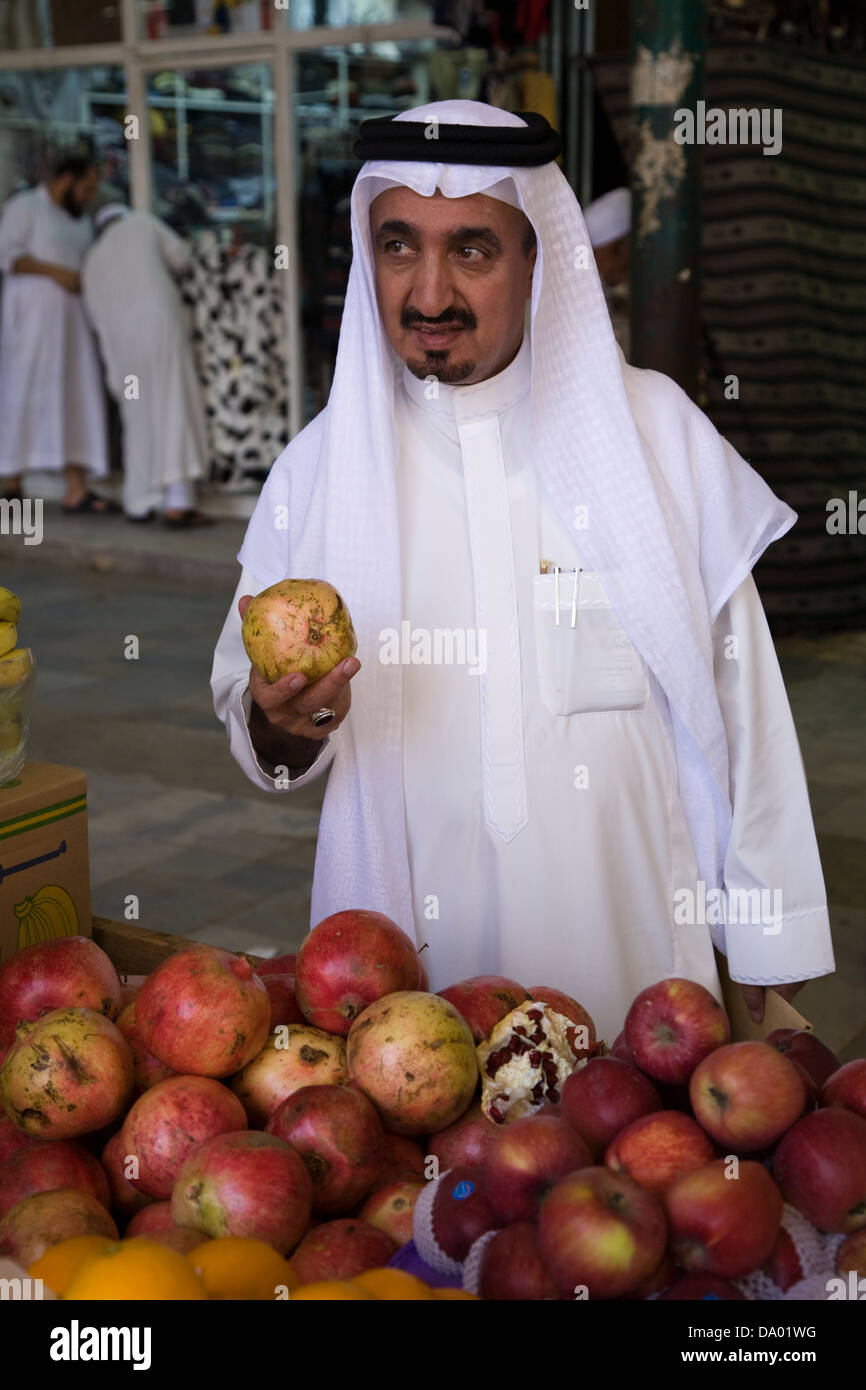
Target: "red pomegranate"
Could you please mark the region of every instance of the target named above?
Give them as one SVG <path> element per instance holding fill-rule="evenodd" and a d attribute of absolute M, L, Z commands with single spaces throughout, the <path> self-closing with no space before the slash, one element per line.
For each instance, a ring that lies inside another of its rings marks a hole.
<path fill-rule="evenodd" d="M 379 1174 L 378 1184 L 382 1186 L 396 1182 L 423 1182 L 426 1178 L 426 1162 L 425 1149 L 418 1143 L 409 1137 L 385 1131 L 385 1162 Z"/>
<path fill-rule="evenodd" d="M 56 1143 L 35 1145 L 17 1153 L 0 1166 L 0 1218 L 17 1203 L 33 1193 L 63 1188 L 89 1193 L 108 1210 L 111 1203 L 108 1182 L 98 1160 L 85 1149 L 73 1142 L 61 1141 Z"/>
<path fill-rule="evenodd" d="M 568 1018 L 577 1025 L 586 1029 L 586 1047 L 579 1046 L 582 1040 L 578 1037 L 576 1051 L 578 1059 L 593 1054 L 596 1041 L 596 1031 L 594 1021 L 586 1009 L 573 997 L 555 988 L 543 986 L 531 986 L 528 993 L 530 998 L 548 1004 L 558 1013 Z"/>
<path fill-rule="evenodd" d="M 295 973 L 296 953 L 279 955 L 263 960 L 251 960 L 255 971 L 263 980 L 269 975 L 290 975 L 294 977 Z"/>
<path fill-rule="evenodd" d="M 307 1233 L 292 1257 L 292 1267 L 302 1285 L 325 1280 L 347 1280 L 369 1269 L 386 1265 L 399 1248 L 394 1240 L 383 1231 L 358 1218 L 345 1218 L 320 1224 Z"/>
<path fill-rule="evenodd" d="M 10 1256 L 26 1269 L 40 1257 L 47 1248 L 68 1238 L 81 1235 L 101 1235 L 115 1240 L 119 1237 L 117 1227 L 106 1207 L 89 1193 L 70 1189 L 58 1189 L 35 1193 L 23 1199 L 7 1212 L 0 1222 L 0 1255 Z"/>
<path fill-rule="evenodd" d="M 280 1104 L 267 1123 L 266 1130 L 291 1144 L 301 1156 L 309 1171 L 313 1185 L 313 1213 L 320 1216 L 336 1216 L 348 1213 L 369 1193 L 385 1162 L 385 1134 L 377 1112 L 369 1100 L 358 1090 L 339 1084 L 302 1087 Z"/>
<path fill-rule="evenodd" d="M 165 960 L 147 977 L 136 999 L 136 1021 L 143 1047 L 177 1073 L 221 1077 L 237 1072 L 261 1050 L 268 1036 L 270 1021 L 270 1002 L 267 990 L 244 957 L 203 944 L 189 947 Z"/>
<path fill-rule="evenodd" d="M 125 1175 L 126 1159 L 126 1151 L 122 1141 L 122 1131 L 117 1131 L 108 1141 L 103 1149 L 100 1161 L 108 1182 L 111 1196 L 111 1209 L 116 1218 L 122 1223 L 127 1221 L 148 1206 L 154 1203 L 155 1199 L 134 1187 Z"/>
<path fill-rule="evenodd" d="M 182 1166 L 172 1192 L 172 1216 L 175 1224 L 199 1230 L 210 1236 L 237 1235 L 266 1241 L 284 1255 L 291 1251 L 310 1226 L 313 1190 L 311 1177 L 300 1155 L 291 1145 L 273 1135 L 252 1131 L 222 1134 L 199 1145 Z"/>
<path fill-rule="evenodd" d="M 529 996 L 525 987 L 512 979 L 496 975 L 485 975 L 460 981 L 438 992 L 439 996 L 451 1002 L 468 1024 L 476 1045 L 487 1038 L 495 1025 L 507 1014 L 520 1006 Z"/>
<path fill-rule="evenodd" d="M 271 1010 L 270 1025 L 271 1031 L 278 1026 L 296 1023 L 302 1024 L 306 1021 L 297 1002 L 294 975 L 269 973 L 263 978 L 270 1000 Z"/>
<path fill-rule="evenodd" d="M 89 938 L 77 936 L 54 938 L 22 948 L 0 966 L 0 1049 L 14 1042 L 16 1023 L 34 1021 L 48 1011 L 66 1007 L 87 1008 L 114 1020 L 120 1008 L 121 984 L 110 958 Z"/>
<path fill-rule="evenodd" d="M 136 1004 L 133 999 L 118 1015 L 116 1025 L 128 1042 L 133 1058 L 136 1090 L 144 1092 L 156 1083 L 176 1074 L 173 1070 L 148 1052 L 142 1043 L 136 1020 Z"/>
<path fill-rule="evenodd" d="M 155 1238 L 157 1232 L 168 1230 L 176 1228 L 172 1217 L 170 1201 L 151 1201 L 147 1206 L 135 1214 L 130 1220 L 125 1232 L 125 1237 L 140 1236 L 146 1236 Z"/>
<path fill-rule="evenodd" d="M 313 1085 L 345 1083 L 348 1079 L 345 1042 L 341 1037 L 330 1035 L 305 1023 L 282 1026 L 269 1035 L 260 1053 L 231 1080 L 231 1087 L 244 1106 L 250 1128 L 263 1128 L 278 1106 L 291 1094 L 303 1087 Z"/>
<path fill-rule="evenodd" d="M 346 1036 L 353 1021 L 369 1004 L 393 992 L 418 989 L 420 966 L 415 944 L 397 925 L 382 913 L 368 910 L 349 910 L 334 914 L 320 922 L 301 944 L 296 961 L 296 995 L 299 1006 L 310 1023 L 328 1032 Z"/>
<path fill-rule="evenodd" d="M 101 1014 L 85 1008 L 65 1008 L 50 1011 L 33 1022 L 19 1024 L 17 1041 L 11 1046 L 0 1073 L 0 1097 L 8 1115 L 26 1133 L 44 1139 L 66 1139 L 84 1135 L 110 1124 L 124 1112 L 134 1085 L 133 1061 L 128 1044 L 115 1025 Z"/>
<path fill-rule="evenodd" d="M 4 1162 L 14 1154 L 40 1141 L 24 1133 L 0 1108 L 0 1163 Z"/>
<path fill-rule="evenodd" d="M 212 1078 L 199 1076 L 173 1076 L 154 1085 L 135 1102 L 126 1117 L 121 1132 L 125 1156 L 134 1156 L 137 1161 L 138 1176 L 131 1178 L 133 1186 L 156 1199 L 170 1199 L 173 1185 L 183 1163 L 198 1145 L 219 1134 L 247 1130 L 247 1121 L 243 1106 L 229 1089 Z"/>

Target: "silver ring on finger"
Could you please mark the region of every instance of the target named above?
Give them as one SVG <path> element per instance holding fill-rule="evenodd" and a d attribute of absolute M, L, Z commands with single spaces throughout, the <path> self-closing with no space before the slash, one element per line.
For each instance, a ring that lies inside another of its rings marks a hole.
<path fill-rule="evenodd" d="M 330 723 L 336 716 L 336 712 L 333 708 L 323 707 L 310 714 L 311 722 L 317 727 Z"/>

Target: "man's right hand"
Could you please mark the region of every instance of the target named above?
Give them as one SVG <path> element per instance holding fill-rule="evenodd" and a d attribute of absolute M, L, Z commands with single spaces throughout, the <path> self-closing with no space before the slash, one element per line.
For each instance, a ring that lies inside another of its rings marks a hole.
<path fill-rule="evenodd" d="M 255 747 L 274 766 L 281 762 L 291 767 L 304 766 L 312 762 L 317 750 L 309 746 L 321 742 L 341 724 L 348 714 L 351 703 L 350 681 L 362 665 L 354 656 L 341 661 L 329 674 L 310 684 L 302 674 L 288 675 L 272 683 L 265 681 L 253 667 L 250 671 L 249 688 L 254 707 L 250 727 Z M 311 714 L 324 707 L 335 710 L 335 718 L 319 727 L 312 723 Z M 238 601 L 242 619 L 252 596 L 246 594 Z"/>
<path fill-rule="evenodd" d="M 54 267 L 54 272 L 52 277 L 58 285 L 71 294 L 79 294 L 81 290 L 81 286 L 80 275 L 76 270 L 60 266 Z"/>

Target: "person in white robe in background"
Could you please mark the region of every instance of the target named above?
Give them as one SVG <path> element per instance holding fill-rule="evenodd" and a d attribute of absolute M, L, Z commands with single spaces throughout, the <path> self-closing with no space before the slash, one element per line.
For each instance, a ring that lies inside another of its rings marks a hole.
<path fill-rule="evenodd" d="M 627 361 L 630 357 L 630 296 L 629 292 L 631 217 L 632 196 L 629 188 L 621 187 L 609 191 L 593 201 L 585 210 L 584 215 L 596 263 L 603 286 L 615 337 Z"/>
<path fill-rule="evenodd" d="M 207 474 L 207 434 L 202 394 L 191 347 L 186 311 L 176 282 L 190 263 L 190 245 L 156 217 L 146 213 L 130 211 L 123 204 L 107 204 L 95 216 L 97 238 L 84 263 L 82 282 L 85 307 L 98 337 L 109 388 L 118 403 L 123 427 L 123 508 L 130 521 L 148 521 L 160 506 L 167 523 L 181 528 L 208 523 L 195 506 L 195 482 Z"/>
<path fill-rule="evenodd" d="M 762 550 L 796 519 L 673 383 L 656 373 L 630 369 L 616 347 L 594 263 L 574 254 L 588 239 L 578 205 L 555 163 L 508 167 L 505 141 L 522 118 L 478 103 L 447 101 L 401 114 L 392 124 L 442 122 L 428 152 L 366 158 L 352 193 L 353 261 L 330 402 L 276 460 L 239 553 L 243 572 L 215 653 L 212 685 L 234 757 L 257 787 L 288 793 L 330 769 L 318 837 L 311 919 L 353 906 L 383 910 L 424 946 L 432 989 L 488 972 L 556 986 L 579 998 L 611 1042 L 638 990 L 668 975 L 687 976 L 721 996 L 713 945 L 723 951 L 755 1017 L 761 1017 L 767 985 L 789 998 L 804 981 L 834 970 L 826 897 L 796 732 L 751 569 Z M 349 604 L 359 652 L 309 688 L 300 676 L 267 685 L 250 667 L 240 633 L 247 597 L 288 576 L 328 578 Z M 507 127 L 496 163 L 448 162 L 446 134 L 450 127 Z M 718 904 L 752 889 L 765 890 L 760 920 L 745 920 Z"/>
<path fill-rule="evenodd" d="M 32 472 L 64 473 L 63 510 L 95 514 L 117 510 L 115 505 L 91 491 L 90 481 L 108 473 L 106 403 L 97 351 L 80 296 L 80 270 L 94 230 L 85 210 L 98 190 L 99 172 L 87 155 L 60 155 L 48 182 L 9 199 L 0 217 L 0 269 L 4 276 L 0 346 L 0 494 L 11 500 L 21 496 L 21 474 Z"/>

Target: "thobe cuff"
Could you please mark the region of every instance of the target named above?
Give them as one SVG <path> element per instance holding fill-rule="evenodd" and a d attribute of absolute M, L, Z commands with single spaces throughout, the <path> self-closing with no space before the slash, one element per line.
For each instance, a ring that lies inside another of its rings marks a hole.
<path fill-rule="evenodd" d="M 783 915 L 776 920 L 762 925 L 758 923 L 727 923 L 725 927 L 725 950 L 731 979 L 742 984 L 767 985 L 791 983 L 832 973 L 835 965 L 831 942 L 828 910 L 826 905 Z"/>
<path fill-rule="evenodd" d="M 253 745 L 249 727 L 249 721 L 253 702 L 248 686 L 238 683 L 229 705 L 230 741 L 234 755 L 242 754 L 238 760 L 255 784 L 268 791 L 282 792 L 295 790 L 320 774 L 324 765 L 333 755 L 329 736 L 322 740 L 320 749 L 311 765 L 301 770 L 288 769 L 288 773 L 277 775 L 276 766 L 265 761 Z M 235 746 L 236 738 L 247 745 L 239 751 Z"/>

